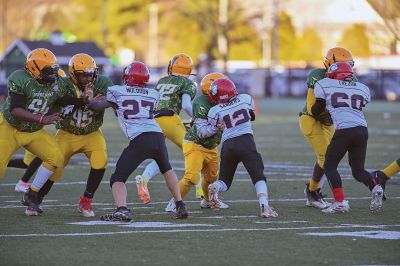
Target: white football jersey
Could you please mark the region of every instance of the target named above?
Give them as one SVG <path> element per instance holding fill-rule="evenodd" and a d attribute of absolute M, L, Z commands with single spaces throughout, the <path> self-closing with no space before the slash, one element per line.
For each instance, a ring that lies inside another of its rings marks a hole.
<path fill-rule="evenodd" d="M 251 123 L 251 118 L 248 110 L 254 110 L 254 104 L 253 100 L 251 96 L 247 94 L 240 94 L 228 103 L 220 104 L 216 105 L 211 108 L 208 113 L 208 121 L 211 125 L 215 126 L 219 123 L 224 124 L 225 128 L 222 135 L 221 143 L 228 139 L 246 134 L 253 134 Z"/>
<path fill-rule="evenodd" d="M 107 95 L 107 101 L 114 103 L 118 106 L 116 111 L 118 116 L 119 123 L 122 130 L 130 141 L 142 133 L 147 132 L 163 132 L 153 117 L 153 112 L 157 106 L 160 95 L 156 90 L 147 88 L 137 87 L 136 86 L 132 87 L 124 85 L 116 85 L 108 88 Z"/>
<path fill-rule="evenodd" d="M 345 81 L 327 78 L 325 78 L 316 82 L 314 89 L 314 94 L 316 98 L 326 99 L 326 108 L 329 112 L 333 121 L 335 129 L 341 129 L 359 126 L 367 127 L 367 123 L 364 116 L 362 109 L 371 99 L 369 87 L 359 82 L 351 81 Z"/>

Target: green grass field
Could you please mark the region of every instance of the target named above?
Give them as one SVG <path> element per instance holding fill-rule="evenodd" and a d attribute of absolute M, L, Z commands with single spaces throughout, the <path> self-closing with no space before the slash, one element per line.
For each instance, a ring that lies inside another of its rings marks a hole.
<path fill-rule="evenodd" d="M 99 224 L 98 216 L 114 210 L 113 200 L 108 182 L 121 151 L 129 143 L 121 131 L 114 116 L 109 111 L 103 128 L 109 150 L 109 166 L 94 200 L 95 219 L 88 219 L 80 216 L 76 209 L 79 198 L 84 191 L 86 178 L 89 171 L 87 160 L 81 155 L 74 156 L 63 177 L 53 188 L 43 205 L 45 211 L 41 217 L 26 217 L 20 202 L 21 195 L 14 192 L 14 186 L 23 171 L 16 169 L 8 169 L 5 178 L 0 184 L 0 265 L 320 265 L 389 265 L 400 264 L 400 175 L 395 176 L 387 185 L 388 200 L 384 204 L 383 213 L 374 215 L 369 212 L 370 193 L 366 187 L 353 179 L 346 158 L 341 162 L 339 171 L 342 175 L 345 194 L 350 203 L 351 213 L 330 215 L 306 206 L 303 193 L 304 186 L 312 171 L 314 155 L 298 128 L 298 112 L 303 105 L 304 100 L 259 99 L 260 113 L 254 125 L 256 143 L 266 165 L 265 171 L 268 181 L 271 205 L 279 211 L 278 219 L 264 219 L 260 217 L 254 188 L 243 166 L 239 167 L 230 191 L 221 195 L 224 201 L 230 205 L 230 209 L 217 211 L 208 209 L 200 209 L 199 201 L 194 199 L 194 191 L 185 199 L 191 216 L 186 220 L 178 220 L 163 211 L 170 196 L 161 176 L 157 176 L 149 186 L 152 197 L 152 204 L 142 205 L 136 195 L 134 176 L 142 172 L 143 167 L 133 173 L 128 183 L 129 205 L 134 216 L 133 222 Z M 380 169 L 400 156 L 400 103 L 374 102 L 365 108 L 370 134 L 366 165 L 369 170 Z M 183 156 L 177 148 L 168 143 L 170 158 L 179 178 L 183 176 Z M 330 189 L 327 183 L 323 192 L 332 200 Z"/>

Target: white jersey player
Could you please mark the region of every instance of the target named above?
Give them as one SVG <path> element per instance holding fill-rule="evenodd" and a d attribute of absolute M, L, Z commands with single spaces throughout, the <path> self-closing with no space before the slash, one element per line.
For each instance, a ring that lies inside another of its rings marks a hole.
<path fill-rule="evenodd" d="M 142 88 L 137 86 L 115 85 L 108 88 L 107 95 L 107 101 L 112 103 L 117 106 L 116 110 L 119 123 L 122 130 L 129 140 L 131 140 L 145 132 L 157 132 L 161 133 L 162 131 L 157 122 L 153 118 L 153 112 L 157 105 L 160 95 L 155 89 Z"/>
<path fill-rule="evenodd" d="M 129 146 L 125 148 L 117 162 L 115 171 L 110 178 L 110 183 L 117 209 L 113 214 L 108 214 L 101 216 L 101 220 L 124 221 L 131 221 L 131 216 L 126 202 L 127 196 L 127 191 L 125 183 L 129 177 L 143 161 L 150 158 L 156 161 L 176 202 L 176 218 L 187 218 L 188 214 L 185 205 L 182 200 L 177 177 L 170 164 L 164 138 L 160 128 L 153 118 L 153 113 L 160 97 L 158 91 L 151 89 L 145 87 L 149 79 L 149 70 L 142 62 L 134 62 L 125 68 L 123 76 L 123 86 L 115 86 L 109 87 L 107 94 L 107 100 L 92 101 L 89 105 L 95 111 L 109 107 L 113 107 L 116 111 L 121 129 L 130 141 Z"/>
<path fill-rule="evenodd" d="M 241 94 L 236 96 L 233 100 L 223 104 L 219 104 L 211 108 L 208 114 L 209 119 L 209 123 L 216 126 L 219 123 L 223 123 L 225 126 L 222 136 L 221 143 L 228 139 L 247 134 L 253 134 L 251 123 L 251 119 L 250 115 L 249 110 L 254 110 L 254 104 L 253 100 L 251 96 L 247 94 Z"/>
<path fill-rule="evenodd" d="M 223 129 L 219 179 L 215 182 L 209 185 L 209 196 L 212 208 L 219 208 L 218 192 L 225 192 L 230 188 L 238 163 L 242 162 L 246 168 L 256 189 L 256 193 L 259 199 L 261 214 L 262 217 L 278 217 L 277 213 L 273 208 L 269 206 L 266 179 L 263 172 L 264 168 L 264 164 L 261 156 L 258 152 L 254 141 L 251 123 L 255 118 L 254 109 L 254 104 L 251 96 L 246 94 L 237 95 L 235 84 L 227 78 L 222 78 L 214 81 L 209 92 L 209 99 L 215 106 L 211 108 L 208 114 L 208 126 L 198 128 L 198 135 L 206 136 L 215 134 L 219 130 Z"/>
<path fill-rule="evenodd" d="M 327 149 L 324 168 L 326 175 L 331 186 L 335 202 L 330 206 L 322 211 L 327 213 L 344 212 L 348 212 L 350 209 L 348 201 L 344 199 L 344 194 L 341 179 L 337 169 L 339 163 L 346 153 L 348 152 L 349 163 L 352 170 L 352 174 L 356 180 L 366 185 L 372 192 L 372 197 L 370 207 L 372 213 L 379 212 L 382 206 L 383 189 L 365 168 L 365 163 L 368 135 L 367 123 L 364 116 L 362 109 L 370 100 L 370 92 L 367 86 L 359 82 L 353 81 L 353 71 L 351 66 L 345 62 L 338 62 L 331 65 L 326 74 L 327 78 L 322 79 L 315 84 L 314 91 L 316 98 L 316 102 L 312 108 L 312 113 L 317 116 L 326 108 L 329 112 L 333 120 L 335 132 L 331 141 Z"/>

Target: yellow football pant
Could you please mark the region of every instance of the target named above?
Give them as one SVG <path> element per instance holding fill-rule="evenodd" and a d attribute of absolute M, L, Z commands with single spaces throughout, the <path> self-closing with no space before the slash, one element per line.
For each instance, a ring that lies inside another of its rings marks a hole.
<path fill-rule="evenodd" d="M 172 116 L 165 116 L 159 117 L 155 119 L 156 121 L 159 125 L 163 132 L 164 136 L 164 137 L 168 139 L 174 143 L 182 150 L 182 144 L 184 137 L 186 133 L 186 129 L 183 124 L 179 116 L 175 114 Z"/>
<path fill-rule="evenodd" d="M 27 150 L 25 150 L 23 161 L 25 164 L 29 166 L 30 164 L 36 156 L 32 153 Z"/>
<path fill-rule="evenodd" d="M 20 131 L 8 124 L 8 123 L 0 112 L 0 177 L 4 176 L 7 165 L 13 154 L 21 147 L 23 147 L 30 152 L 36 155 L 47 164 L 46 168 L 53 172 L 57 168 L 63 167 L 63 157 L 58 145 L 54 137 L 44 129 L 39 130 L 35 132 L 24 132 Z"/>
<path fill-rule="evenodd" d="M 324 125 L 317 121 L 312 117 L 308 115 L 301 115 L 299 119 L 299 123 L 301 131 L 311 146 L 317 158 L 317 162 L 319 166 L 323 169 L 324 168 L 325 156 L 327 148 L 331 140 L 334 133 L 334 129 L 333 125 L 328 126 Z"/>
<path fill-rule="evenodd" d="M 203 176 L 202 183 L 202 187 L 204 195 L 204 198 L 208 200 L 208 186 L 212 183 L 217 179 L 218 171 L 218 151 L 217 147 L 213 149 L 208 149 L 201 146 L 192 142 L 187 142 L 183 141 L 183 150 L 185 161 L 185 175 L 179 182 L 180 189 L 182 198 L 184 198 L 193 186 L 198 184 L 200 179 L 200 171 Z"/>
<path fill-rule="evenodd" d="M 55 137 L 57 142 L 64 157 L 64 167 L 58 168 L 54 174 L 50 178 L 50 180 L 55 181 L 59 180 L 63 173 L 63 169 L 68 163 L 71 157 L 76 154 L 80 153 L 84 153 L 89 160 L 91 168 L 98 170 L 106 168 L 107 164 L 107 156 L 106 143 L 102 132 L 100 129 L 96 131 L 87 135 L 76 135 L 62 130 L 58 130 Z"/>

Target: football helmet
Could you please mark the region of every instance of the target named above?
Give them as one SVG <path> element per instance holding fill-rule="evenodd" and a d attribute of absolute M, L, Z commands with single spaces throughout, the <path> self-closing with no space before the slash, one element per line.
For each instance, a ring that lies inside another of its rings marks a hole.
<path fill-rule="evenodd" d="M 226 76 L 223 74 L 218 72 L 215 72 L 208 74 L 202 78 L 200 85 L 201 89 L 201 90 L 204 95 L 208 95 L 208 92 L 213 81 L 214 81 L 220 78 L 224 78 Z"/>
<path fill-rule="evenodd" d="M 227 78 L 222 78 L 215 80 L 211 85 L 211 87 L 208 93 L 208 97 L 210 102 L 215 105 L 217 104 L 226 103 L 228 102 L 237 95 L 238 95 L 235 84 L 230 80 Z"/>
<path fill-rule="evenodd" d="M 130 64 L 124 69 L 122 79 L 124 84 L 128 86 L 134 86 L 145 87 L 147 82 L 149 81 L 150 75 L 149 70 L 145 64 L 141 62 L 137 61 Z"/>
<path fill-rule="evenodd" d="M 349 63 L 345 62 L 335 62 L 337 63 L 333 63 L 328 69 L 326 73 L 326 77 L 333 79 L 341 80 L 352 79 L 353 77 L 353 70 Z"/>
<path fill-rule="evenodd" d="M 176 54 L 170 61 L 168 67 L 168 74 L 171 75 L 175 75 L 180 76 L 187 77 L 190 75 L 193 68 L 193 62 L 190 56 L 186 54 L 182 53 L 178 54 Z"/>
<path fill-rule="evenodd" d="M 68 72 L 73 82 L 80 90 L 84 90 L 88 83 L 94 83 L 97 77 L 98 68 L 94 60 L 90 55 L 84 53 L 80 53 L 75 55 L 70 59 Z"/>
<path fill-rule="evenodd" d="M 33 78 L 37 79 L 41 83 L 52 83 L 58 78 L 58 74 L 59 66 L 57 62 L 56 56 L 49 50 L 44 48 L 38 48 L 31 51 L 27 56 L 25 68 L 30 74 Z"/>
<path fill-rule="evenodd" d="M 323 62 L 326 69 L 328 69 L 333 63 L 338 62 L 345 62 L 349 63 L 351 67 L 354 67 L 354 61 L 351 52 L 344 48 L 340 47 L 335 47 L 328 50 L 325 57 Z"/>

